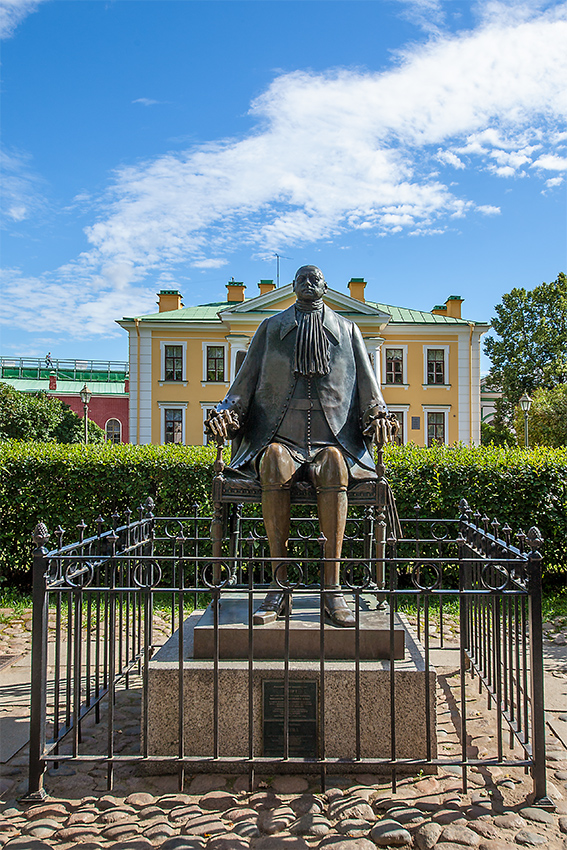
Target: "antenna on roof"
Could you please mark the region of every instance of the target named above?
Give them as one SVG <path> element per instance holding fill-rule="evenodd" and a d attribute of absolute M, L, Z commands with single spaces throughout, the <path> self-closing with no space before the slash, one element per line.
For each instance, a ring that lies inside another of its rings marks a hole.
<path fill-rule="evenodd" d="M 274 254 L 275 258 L 276 256 L 277 264 L 276 287 L 279 288 L 280 280 L 280 259 L 288 259 L 290 260 L 294 258 L 292 258 L 286 257 L 277 253 L 278 252 L 274 252 Z"/>

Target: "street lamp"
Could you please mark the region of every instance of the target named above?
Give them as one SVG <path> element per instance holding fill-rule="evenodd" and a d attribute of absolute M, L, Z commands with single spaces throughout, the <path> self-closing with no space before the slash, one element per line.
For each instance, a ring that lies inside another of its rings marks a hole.
<path fill-rule="evenodd" d="M 525 391 L 519 400 L 520 407 L 524 414 L 524 422 L 525 444 L 526 449 L 529 445 L 528 438 L 528 418 L 529 412 L 532 402 L 532 400 Z"/>
<path fill-rule="evenodd" d="M 82 401 L 84 410 L 84 438 L 85 446 L 88 442 L 88 408 L 91 397 L 91 393 L 85 383 L 80 393 L 80 397 Z"/>

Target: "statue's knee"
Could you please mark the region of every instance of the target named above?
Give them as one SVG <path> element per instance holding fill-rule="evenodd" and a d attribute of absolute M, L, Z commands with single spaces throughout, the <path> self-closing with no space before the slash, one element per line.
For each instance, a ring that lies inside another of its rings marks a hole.
<path fill-rule="evenodd" d="M 277 443 L 272 443 L 266 448 L 262 456 L 259 467 L 260 479 L 261 484 L 277 484 L 284 485 L 289 482 L 295 471 L 295 466 L 290 454 L 285 446 Z"/>
<path fill-rule="evenodd" d="M 342 452 L 339 448 L 331 446 L 325 449 L 319 453 L 314 464 L 312 466 L 312 476 L 316 486 L 327 486 L 331 485 L 341 487 L 347 487 L 348 483 L 348 468 Z"/>

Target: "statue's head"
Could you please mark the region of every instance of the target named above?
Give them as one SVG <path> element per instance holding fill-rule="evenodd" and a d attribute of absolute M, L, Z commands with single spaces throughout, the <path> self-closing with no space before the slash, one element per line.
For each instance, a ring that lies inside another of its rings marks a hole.
<path fill-rule="evenodd" d="M 299 301 L 316 301 L 320 300 L 327 289 L 327 285 L 322 272 L 318 267 L 311 265 L 305 265 L 298 269 L 294 279 L 293 288 Z"/>

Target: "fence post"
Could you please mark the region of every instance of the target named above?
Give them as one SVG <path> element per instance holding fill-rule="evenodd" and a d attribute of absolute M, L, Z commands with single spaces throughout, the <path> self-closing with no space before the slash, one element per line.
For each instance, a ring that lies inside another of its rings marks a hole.
<path fill-rule="evenodd" d="M 33 552 L 33 597 L 31 692 L 30 736 L 29 757 L 29 779 L 28 792 L 24 800 L 28 802 L 45 800 L 47 793 L 43 785 L 45 766 L 43 755 L 45 747 L 46 710 L 47 692 L 47 644 L 48 610 L 47 576 L 48 564 L 46 544 L 50 536 L 45 524 L 39 522 L 34 530 L 33 537 L 36 547 Z"/>
<path fill-rule="evenodd" d="M 539 551 L 543 541 L 538 528 L 531 527 L 526 538 L 531 549 L 528 555 L 529 619 L 531 685 L 532 720 L 533 787 L 536 806 L 555 810 L 555 806 L 547 795 L 546 778 L 545 729 L 543 649 L 542 630 L 542 586 L 541 563 L 542 557 Z"/>

